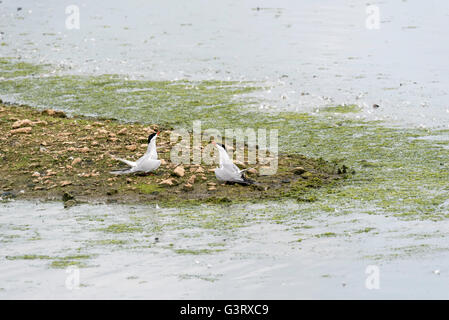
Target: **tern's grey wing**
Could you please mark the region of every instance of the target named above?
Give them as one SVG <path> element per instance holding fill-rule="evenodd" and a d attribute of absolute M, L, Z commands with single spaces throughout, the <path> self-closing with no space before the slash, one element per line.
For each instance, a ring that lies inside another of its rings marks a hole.
<path fill-rule="evenodd" d="M 146 161 L 150 158 L 148 153 L 145 153 L 144 155 L 139 158 L 136 162 L 136 166 L 142 165 L 140 164 Z"/>
<path fill-rule="evenodd" d="M 160 166 L 161 162 L 160 160 L 149 159 L 149 158 L 142 162 L 136 167 L 138 171 L 149 172 L 151 172 L 155 170 Z"/>
<path fill-rule="evenodd" d="M 244 181 L 241 174 L 237 171 L 236 171 L 234 167 L 229 165 L 225 165 L 220 168 L 217 168 L 215 171 L 216 176 L 218 180 L 224 181 L 235 182 L 242 182 Z"/>
<path fill-rule="evenodd" d="M 228 163 L 226 163 L 222 164 L 222 168 L 226 171 L 230 172 L 231 173 L 239 173 L 240 171 L 236 165 L 230 162 Z"/>

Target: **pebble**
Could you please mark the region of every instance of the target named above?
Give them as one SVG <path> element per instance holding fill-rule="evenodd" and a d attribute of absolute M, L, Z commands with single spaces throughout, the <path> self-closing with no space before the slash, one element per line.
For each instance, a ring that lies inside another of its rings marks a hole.
<path fill-rule="evenodd" d="M 26 126 L 32 126 L 33 124 L 33 122 L 32 121 L 28 119 L 23 119 L 25 120 L 18 120 L 13 123 L 12 128 L 15 129 Z"/>
<path fill-rule="evenodd" d="M 31 133 L 32 129 L 31 127 L 24 127 L 16 129 L 10 131 L 11 134 L 15 134 L 20 133 L 28 134 Z"/>
<path fill-rule="evenodd" d="M 172 178 L 168 178 L 168 179 L 163 180 L 158 184 L 163 185 L 168 185 L 172 186 L 174 183 L 173 184 L 173 180 Z"/>
<path fill-rule="evenodd" d="M 202 167 L 198 167 L 198 169 L 194 172 L 199 173 L 204 173 L 204 169 Z"/>
<path fill-rule="evenodd" d="M 181 166 L 179 166 L 175 168 L 173 172 L 176 175 L 180 177 L 183 177 L 185 174 L 185 169 Z"/>
<path fill-rule="evenodd" d="M 193 185 L 189 183 L 186 183 L 183 187 L 184 190 L 188 191 L 193 189 Z"/>
<path fill-rule="evenodd" d="M 71 165 L 74 166 L 82 161 L 82 159 L 78 157 L 79 158 L 75 158 L 72 162 Z"/>
<path fill-rule="evenodd" d="M 187 183 L 192 185 L 193 184 L 194 184 L 196 177 L 196 175 L 193 175 L 188 179 Z"/>
<path fill-rule="evenodd" d="M 117 134 L 120 135 L 124 135 L 126 133 L 127 129 L 128 128 L 121 128 L 123 129 L 119 130 Z"/>

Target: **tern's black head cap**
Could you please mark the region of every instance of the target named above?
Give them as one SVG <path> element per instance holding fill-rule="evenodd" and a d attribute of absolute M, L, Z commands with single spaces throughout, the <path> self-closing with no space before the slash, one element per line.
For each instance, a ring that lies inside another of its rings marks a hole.
<path fill-rule="evenodd" d="M 225 145 L 218 143 L 216 144 L 220 146 L 225 150 L 226 150 L 226 149 Z"/>
<path fill-rule="evenodd" d="M 150 143 L 153 138 L 157 135 L 157 133 L 153 133 L 149 135 L 148 139 L 148 143 Z"/>

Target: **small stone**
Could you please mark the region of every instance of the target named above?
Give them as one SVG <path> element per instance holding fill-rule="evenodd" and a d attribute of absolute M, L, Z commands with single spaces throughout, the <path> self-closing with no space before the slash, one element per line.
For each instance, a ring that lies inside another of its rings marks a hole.
<path fill-rule="evenodd" d="M 68 186 L 66 185 L 70 185 L 73 183 L 71 181 L 65 180 L 67 181 L 62 181 L 60 184 L 61 187 Z"/>
<path fill-rule="evenodd" d="M 46 176 L 51 176 L 56 175 L 56 172 L 50 169 L 49 168 L 46 172 Z"/>
<path fill-rule="evenodd" d="M 173 184 L 173 180 L 172 178 L 168 178 L 168 179 L 163 180 L 158 184 L 164 185 L 168 185 L 172 186 L 174 183 Z"/>
<path fill-rule="evenodd" d="M 183 190 L 188 191 L 192 190 L 193 189 L 193 185 L 188 183 L 183 186 Z"/>
<path fill-rule="evenodd" d="M 248 173 L 253 174 L 257 174 L 257 170 L 255 168 L 251 168 L 247 170 Z"/>
<path fill-rule="evenodd" d="M 69 201 L 70 200 L 74 199 L 74 196 L 67 192 L 65 192 L 62 197 L 62 201 L 65 202 Z"/>
<path fill-rule="evenodd" d="M 23 128 L 14 129 L 16 130 L 11 130 L 10 133 L 13 134 L 22 133 L 27 134 L 31 133 L 32 129 L 31 127 L 21 127 Z"/>
<path fill-rule="evenodd" d="M 74 166 L 81 162 L 82 160 L 82 159 L 78 157 L 79 158 L 75 158 L 72 162 L 71 165 Z"/>
<path fill-rule="evenodd" d="M 32 177 L 39 177 L 42 175 L 38 172 L 34 172 L 32 175 Z"/>
<path fill-rule="evenodd" d="M 179 166 L 175 168 L 173 172 L 176 175 L 180 177 L 183 177 L 185 174 L 185 169 L 181 166 Z"/>
<path fill-rule="evenodd" d="M 126 134 L 127 128 L 121 128 L 123 129 L 119 130 L 117 134 L 119 135 L 123 135 Z"/>
<path fill-rule="evenodd" d="M 64 204 L 64 208 L 69 208 L 76 205 L 76 201 L 74 200 L 67 200 L 69 201 L 65 201 Z"/>
<path fill-rule="evenodd" d="M 210 182 L 206 184 L 209 186 L 216 186 L 216 183 Z"/>
<path fill-rule="evenodd" d="M 32 121 L 28 119 L 23 119 L 25 120 L 17 120 L 17 121 L 13 123 L 12 128 L 15 129 L 26 126 L 32 126 L 33 124 L 33 122 Z"/>
<path fill-rule="evenodd" d="M 246 164 L 243 162 L 237 160 L 236 159 L 235 164 L 243 168 L 246 168 Z"/>
<path fill-rule="evenodd" d="M 13 192 L 7 191 L 5 192 L 4 192 L 0 194 L 0 198 L 5 199 L 11 198 L 15 198 L 16 196 Z"/>
<path fill-rule="evenodd" d="M 302 167 L 297 167 L 293 169 L 294 174 L 298 175 L 302 175 L 302 174 L 307 171 Z"/>
<path fill-rule="evenodd" d="M 198 167 L 198 169 L 194 172 L 199 173 L 204 173 L 204 169 L 202 167 Z"/>
<path fill-rule="evenodd" d="M 48 125 L 48 122 L 43 120 L 39 120 L 32 122 L 32 125 L 41 125 L 45 126 Z"/>
<path fill-rule="evenodd" d="M 187 183 L 193 185 L 195 181 L 196 177 L 196 175 L 192 175 L 188 180 Z"/>
<path fill-rule="evenodd" d="M 58 111 L 51 109 L 47 109 L 42 111 L 42 114 L 45 115 L 61 118 L 65 118 L 68 116 L 62 111 Z"/>
<path fill-rule="evenodd" d="M 133 145 L 130 145 L 126 146 L 126 149 L 130 151 L 134 151 L 138 148 L 137 147 L 134 143 Z"/>
<path fill-rule="evenodd" d="M 208 188 L 209 191 L 213 191 L 217 190 L 216 187 L 212 186 Z"/>

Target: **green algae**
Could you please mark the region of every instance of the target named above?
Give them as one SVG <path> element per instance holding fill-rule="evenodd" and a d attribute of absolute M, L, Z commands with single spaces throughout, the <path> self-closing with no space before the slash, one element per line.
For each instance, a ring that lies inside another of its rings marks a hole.
<path fill-rule="evenodd" d="M 92 257 L 89 255 L 72 255 L 61 257 L 54 257 L 46 255 L 26 254 L 27 255 L 11 256 L 6 256 L 6 260 L 52 260 L 52 262 L 48 265 L 52 268 L 65 268 L 69 266 L 85 267 L 87 266 L 82 260 L 90 259 Z"/>
<path fill-rule="evenodd" d="M 173 249 L 174 252 L 178 254 L 189 255 L 199 255 L 216 253 L 224 251 L 224 249 L 214 249 L 205 248 L 201 249 Z"/>
<path fill-rule="evenodd" d="M 139 121 L 145 123 L 157 123 L 190 128 L 193 120 L 202 119 L 202 129 L 247 127 L 249 118 L 252 128 L 279 129 L 279 151 L 289 153 L 300 153 L 310 157 L 321 157 L 330 161 L 342 162 L 354 172 L 347 179 L 316 190 L 312 187 L 314 181 L 298 183 L 291 191 L 292 196 L 305 205 L 304 212 L 333 212 L 343 214 L 356 210 L 363 213 L 393 215 L 405 219 L 424 219 L 437 220 L 449 217 L 447 201 L 449 194 L 447 183 L 449 176 L 447 161 L 449 154 L 448 130 L 408 129 L 386 127 L 381 122 L 359 120 L 350 118 L 351 114 L 359 112 L 360 108 L 354 104 L 343 105 L 321 109 L 317 115 L 288 112 L 281 112 L 274 114 L 255 112 L 254 105 L 255 99 L 249 95 L 262 87 L 256 83 L 229 81 L 145 81 L 129 80 L 119 75 L 80 76 L 21 77 L 21 73 L 29 76 L 45 72 L 45 68 L 41 66 L 19 65 L 10 59 L 1 59 L 0 72 L 4 79 L 0 81 L 0 95 L 10 95 L 36 106 L 49 106 L 75 113 L 116 118 L 127 121 Z M 183 205 L 194 206 L 203 202 L 193 200 Z M 20 166 L 27 163 L 27 159 L 19 160 L 16 165 Z M 152 192 L 150 187 L 141 187 L 141 192 Z M 306 197 L 298 194 L 307 189 L 309 193 Z M 214 227 L 214 223 L 204 223 L 209 227 Z M 171 198 L 172 203 L 176 206 L 176 200 Z M 425 139 L 433 136 L 440 139 Z"/>
<path fill-rule="evenodd" d="M 0 78 L 10 79 L 20 77 L 37 75 L 42 73 L 46 70 L 48 66 L 36 65 L 24 62 L 18 61 L 14 59 L 10 58 L 6 58 L 2 57 L 4 58 L 0 58 Z"/>
<path fill-rule="evenodd" d="M 129 241 L 128 240 L 112 239 L 102 239 L 100 240 L 89 240 L 88 243 L 90 245 L 95 246 L 99 245 L 97 246 L 115 245 L 113 246 L 121 245 L 125 245 L 129 243 Z"/>
<path fill-rule="evenodd" d="M 332 232 L 326 232 L 324 233 L 315 235 L 315 237 L 320 238 L 335 237 L 338 235 Z"/>
<path fill-rule="evenodd" d="M 238 96 L 255 91 L 257 87 L 247 82 L 225 81 L 202 81 L 194 82 L 185 80 L 173 81 L 150 81 L 128 80 L 125 76 L 113 75 L 91 76 L 53 76 L 14 78 L 12 73 L 22 73 L 28 76 L 43 70 L 39 67 L 29 71 L 31 67 L 5 59 L 0 66 L 0 75 L 10 74 L 6 80 L 0 81 L 0 93 L 17 96 L 19 101 L 35 106 L 46 106 L 78 114 L 93 115 L 136 122 L 157 123 L 163 125 L 169 124 L 175 126 L 184 125 L 193 119 L 201 119 L 207 126 L 215 126 L 220 123 L 219 119 L 223 113 L 228 113 L 248 104 L 248 100 L 238 99 Z"/>
<path fill-rule="evenodd" d="M 105 228 L 102 228 L 98 230 L 103 231 L 109 233 L 128 233 L 139 232 L 143 232 L 143 228 L 140 226 L 136 225 L 132 225 L 121 223 L 123 224 L 112 224 Z"/>
<path fill-rule="evenodd" d="M 52 257 L 45 255 L 27 254 L 26 255 L 12 256 L 6 256 L 6 259 L 9 260 L 45 260 L 52 259 Z"/>
<path fill-rule="evenodd" d="M 352 104 L 350 105 L 341 105 L 330 107 L 326 107 L 319 110 L 325 112 L 340 113 L 356 113 L 361 111 L 361 109 L 358 105 Z"/>
<path fill-rule="evenodd" d="M 163 187 L 157 184 L 140 184 L 136 185 L 136 187 L 139 191 L 145 194 L 151 194 L 158 193 L 164 189 Z"/>
<path fill-rule="evenodd" d="M 215 275 L 210 274 L 206 275 L 190 274 L 181 274 L 177 277 L 182 280 L 187 280 L 196 279 L 205 281 L 210 282 L 215 282 L 219 280 L 222 275 L 223 274 Z"/>

